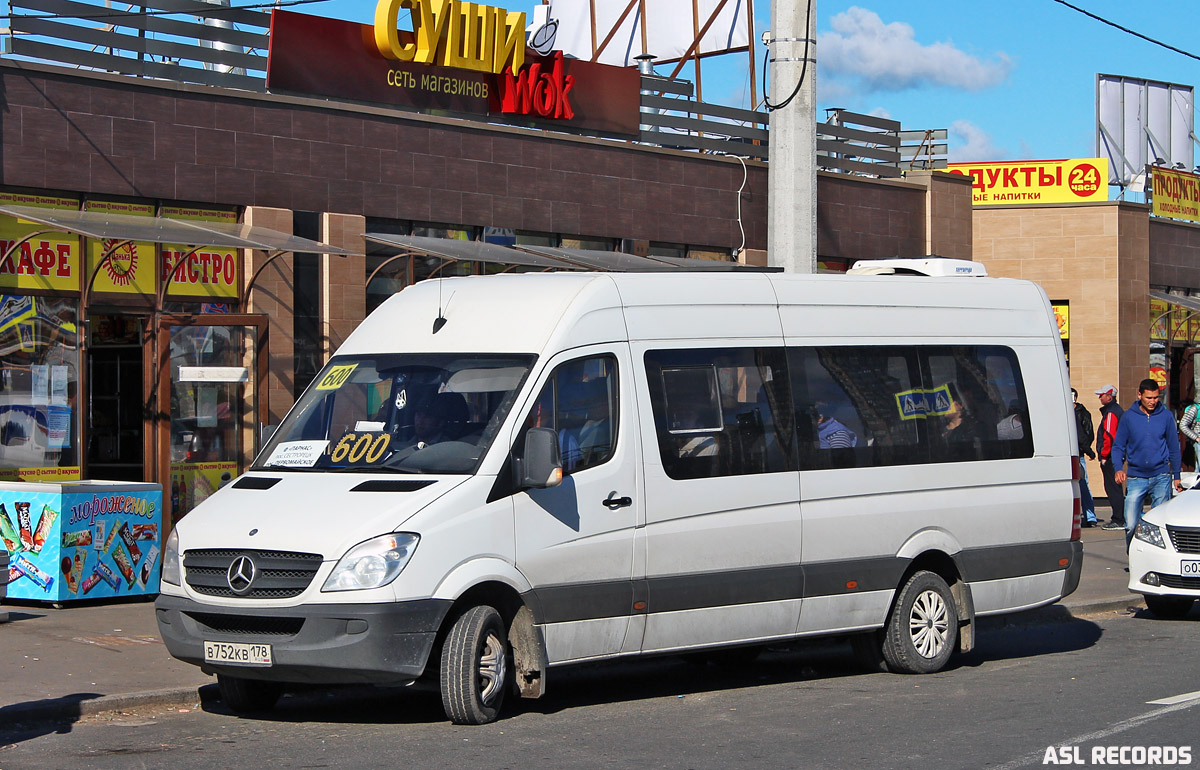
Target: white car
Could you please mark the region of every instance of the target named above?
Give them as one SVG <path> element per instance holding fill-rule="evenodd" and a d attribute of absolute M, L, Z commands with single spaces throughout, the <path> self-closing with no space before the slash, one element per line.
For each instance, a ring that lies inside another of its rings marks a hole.
<path fill-rule="evenodd" d="M 1142 594 L 1150 611 L 1161 618 L 1183 618 L 1192 608 L 1193 602 L 1200 597 L 1200 489 L 1189 489 L 1168 502 L 1146 513 L 1142 518 L 1131 542 L 1129 552 L 1130 591 Z"/>

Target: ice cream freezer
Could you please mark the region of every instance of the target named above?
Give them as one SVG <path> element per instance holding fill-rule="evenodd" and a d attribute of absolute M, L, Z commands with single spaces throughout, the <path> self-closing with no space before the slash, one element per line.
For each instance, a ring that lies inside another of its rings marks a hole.
<path fill-rule="evenodd" d="M 92 599 L 158 593 L 162 523 L 162 493 L 160 484 L 99 481 L 77 481 L 58 483 L 0 482 L 0 540 L 9 554 L 7 570 L 7 596 L 11 599 L 41 600 L 56 603 L 82 599 Z"/>

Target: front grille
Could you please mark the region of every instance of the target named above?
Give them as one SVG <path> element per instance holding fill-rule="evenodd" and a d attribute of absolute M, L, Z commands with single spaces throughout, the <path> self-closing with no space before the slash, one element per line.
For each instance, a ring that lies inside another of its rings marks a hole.
<path fill-rule="evenodd" d="M 304 618 L 248 616 L 187 612 L 185 614 L 207 630 L 227 634 L 293 636 L 299 633 L 304 623 Z"/>
<path fill-rule="evenodd" d="M 307 588 L 322 562 L 322 557 L 316 554 L 268 551 L 226 549 L 186 550 L 183 560 L 187 585 L 199 593 L 220 597 L 254 599 L 279 599 L 297 596 Z M 229 587 L 228 574 L 231 563 L 240 556 L 248 556 L 253 562 L 257 571 L 248 593 L 238 595 Z"/>
<path fill-rule="evenodd" d="M 1170 575 L 1159 573 L 1159 578 L 1162 585 L 1171 588 L 1193 590 L 1200 590 L 1200 577 L 1189 577 L 1174 575 Z"/>
<path fill-rule="evenodd" d="M 1186 527 L 1176 527 L 1167 525 L 1167 530 L 1173 545 L 1177 552 L 1193 554 L 1200 554 L 1200 528 Z"/>

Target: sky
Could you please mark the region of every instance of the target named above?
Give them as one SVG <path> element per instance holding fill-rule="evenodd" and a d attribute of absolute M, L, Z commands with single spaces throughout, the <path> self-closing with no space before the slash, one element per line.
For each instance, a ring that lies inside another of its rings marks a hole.
<path fill-rule="evenodd" d="M 1099 72 L 1196 86 L 1200 79 L 1200 60 L 1176 53 L 1113 28 L 1051 0 L 817 0 L 818 120 L 825 120 L 825 108 L 836 107 L 899 120 L 905 130 L 947 128 L 950 162 L 1094 157 L 1095 153 L 1095 77 Z M 1198 0 L 1070 0 L 1072 4 L 1147 36 L 1200 56 L 1200 39 L 1193 34 L 1200 15 Z M 748 56 L 743 52 L 706 61 L 702 75 L 705 102 L 750 107 Z M 307 13 L 370 23 L 375 9 L 372 0 L 329 0 L 294 9 Z M 771 0 L 754 0 L 756 35 L 770 28 Z M 486 4 L 529 12 L 538 0 L 486 0 Z M 758 88 L 761 92 L 762 45 L 757 43 Z M 596 0 L 623 5 L 625 0 Z M 659 66 L 660 74 L 669 74 L 668 66 Z"/>

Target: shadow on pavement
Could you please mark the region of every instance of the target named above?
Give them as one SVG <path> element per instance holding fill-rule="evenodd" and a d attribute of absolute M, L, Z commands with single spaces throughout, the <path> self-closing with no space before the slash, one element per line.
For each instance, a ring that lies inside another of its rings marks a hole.
<path fill-rule="evenodd" d="M 69 733 L 81 715 L 81 703 L 101 697 L 98 693 L 78 693 L 58 698 L 22 702 L 0 708 L 0 747 L 15 744 L 53 733 L 58 734 Z"/>
<path fill-rule="evenodd" d="M 537 700 L 523 700 L 510 695 L 503 710 L 506 717 L 526 713 L 550 714 L 576 707 L 715 692 L 764 685 L 846 680 L 848 688 L 852 679 L 865 675 L 846 638 L 825 638 L 769 646 L 756 660 L 731 663 L 704 662 L 698 654 L 690 662 L 676 655 L 580 665 L 555 669 L 546 696 Z M 429 684 L 403 688 L 315 688 L 289 694 L 272 711 L 245 717 L 270 721 L 387 724 L 444 723 L 439 693 Z M 1083 650 L 1096 644 L 1103 632 L 1094 622 L 1076 619 L 1059 606 L 999 619 L 983 619 L 980 623 L 978 645 L 971 653 L 955 656 L 947 670 L 973 668 L 989 662 Z M 218 699 L 204 704 L 205 712 L 233 715 Z"/>

